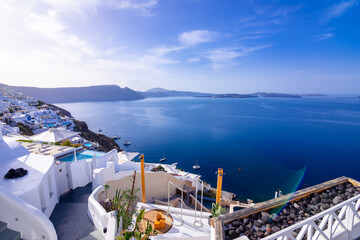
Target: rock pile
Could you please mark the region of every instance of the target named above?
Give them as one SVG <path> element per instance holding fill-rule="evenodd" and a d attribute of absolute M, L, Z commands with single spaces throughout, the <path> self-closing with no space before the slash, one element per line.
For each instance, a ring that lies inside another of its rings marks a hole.
<path fill-rule="evenodd" d="M 360 193 L 360 188 L 349 183 L 345 183 L 333 187 L 318 193 L 314 193 L 307 197 L 302 199 L 285 205 L 279 213 L 270 215 L 268 212 L 263 212 L 251 215 L 247 218 L 238 219 L 228 224 L 225 224 L 225 231 L 226 239 L 233 239 L 244 235 L 251 239 L 260 239 L 270 235 L 305 219 L 332 207 Z M 300 230 L 300 228 L 292 233 L 295 238 Z"/>
<path fill-rule="evenodd" d="M 19 178 L 24 176 L 29 172 L 25 169 L 21 168 L 14 169 L 12 168 L 5 174 L 4 178 L 7 179 L 14 179 Z"/>

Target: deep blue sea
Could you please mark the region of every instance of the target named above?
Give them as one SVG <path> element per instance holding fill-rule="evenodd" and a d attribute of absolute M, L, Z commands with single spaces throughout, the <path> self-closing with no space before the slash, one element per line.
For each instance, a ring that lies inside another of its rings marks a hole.
<path fill-rule="evenodd" d="M 86 121 L 90 129 L 96 131 L 101 128 L 107 136 L 122 136 L 118 142 L 124 150 L 144 153 L 146 162 L 157 162 L 165 155 L 168 164 L 177 162 L 179 168 L 194 172 L 192 167 L 197 160 L 201 168 L 198 172 L 205 181 L 216 187 L 216 172 L 219 167 L 224 169 L 223 189 L 236 193 L 238 198 L 242 200 L 249 198 L 257 202 L 274 197 L 274 192 L 280 188 L 284 193 L 342 176 L 347 176 L 360 180 L 360 99 L 348 96 L 308 97 L 296 99 L 284 98 L 215 99 L 203 98 L 158 98 L 135 101 L 71 103 L 57 105 L 70 111 L 75 118 Z M 126 140 L 133 142 L 131 146 L 125 147 L 121 144 Z"/>

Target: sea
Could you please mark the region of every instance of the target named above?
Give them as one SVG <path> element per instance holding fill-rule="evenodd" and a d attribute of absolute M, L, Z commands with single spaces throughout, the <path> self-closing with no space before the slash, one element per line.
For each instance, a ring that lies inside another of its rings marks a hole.
<path fill-rule="evenodd" d="M 223 178 L 223 190 L 234 192 L 239 200 L 251 199 L 255 202 L 271 199 L 279 189 L 285 194 L 303 188 L 339 177 L 345 176 L 360 180 L 360 99 L 355 96 L 328 96 L 324 97 L 278 98 L 254 98 L 232 99 L 184 97 L 172 98 L 152 98 L 134 101 L 65 103 L 55 104 L 71 112 L 76 119 L 86 121 L 90 129 L 96 132 L 100 131 L 109 136 L 121 136 L 117 141 L 121 148 L 127 151 L 136 151 L 144 154 L 146 162 L 159 163 L 160 158 L 167 157 L 166 164 L 177 163 L 178 168 L 200 174 L 204 181 L 216 187 L 218 168 L 222 168 L 225 174 Z M 198 171 L 191 168 L 197 162 L 201 167 Z M 127 147 L 123 145 L 124 141 L 131 141 L 131 145 Z"/>

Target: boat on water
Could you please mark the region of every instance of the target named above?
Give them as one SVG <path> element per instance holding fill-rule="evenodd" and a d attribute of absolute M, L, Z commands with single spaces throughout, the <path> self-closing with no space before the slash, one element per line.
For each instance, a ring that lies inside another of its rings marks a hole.
<path fill-rule="evenodd" d="M 168 159 L 164 157 L 160 159 L 160 162 L 166 161 Z"/>
<path fill-rule="evenodd" d="M 118 140 L 122 138 L 118 136 L 114 136 L 113 138 L 114 140 Z"/>
<path fill-rule="evenodd" d="M 99 129 L 98 132 L 102 132 L 102 129 Z"/>
<path fill-rule="evenodd" d="M 200 169 L 200 166 L 196 160 L 196 162 L 194 166 L 193 164 L 193 169 L 196 170 Z"/>
<path fill-rule="evenodd" d="M 122 144 L 125 146 L 127 146 L 131 145 L 131 142 L 130 141 L 126 141 Z"/>

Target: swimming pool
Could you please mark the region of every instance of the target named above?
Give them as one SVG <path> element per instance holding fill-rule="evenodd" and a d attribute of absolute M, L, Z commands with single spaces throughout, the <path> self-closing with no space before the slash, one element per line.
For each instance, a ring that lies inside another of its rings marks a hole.
<path fill-rule="evenodd" d="M 77 151 L 76 155 L 77 160 L 84 160 L 92 158 L 95 155 L 97 157 L 103 156 L 107 153 L 103 152 L 95 151 L 88 150 L 84 150 L 86 151 L 78 152 Z M 57 159 L 60 161 L 64 162 L 68 162 L 75 161 L 74 153 L 70 155 Z"/>
<path fill-rule="evenodd" d="M 86 147 L 91 147 L 92 145 L 92 143 L 88 143 L 90 142 L 86 143 L 83 145 Z"/>

